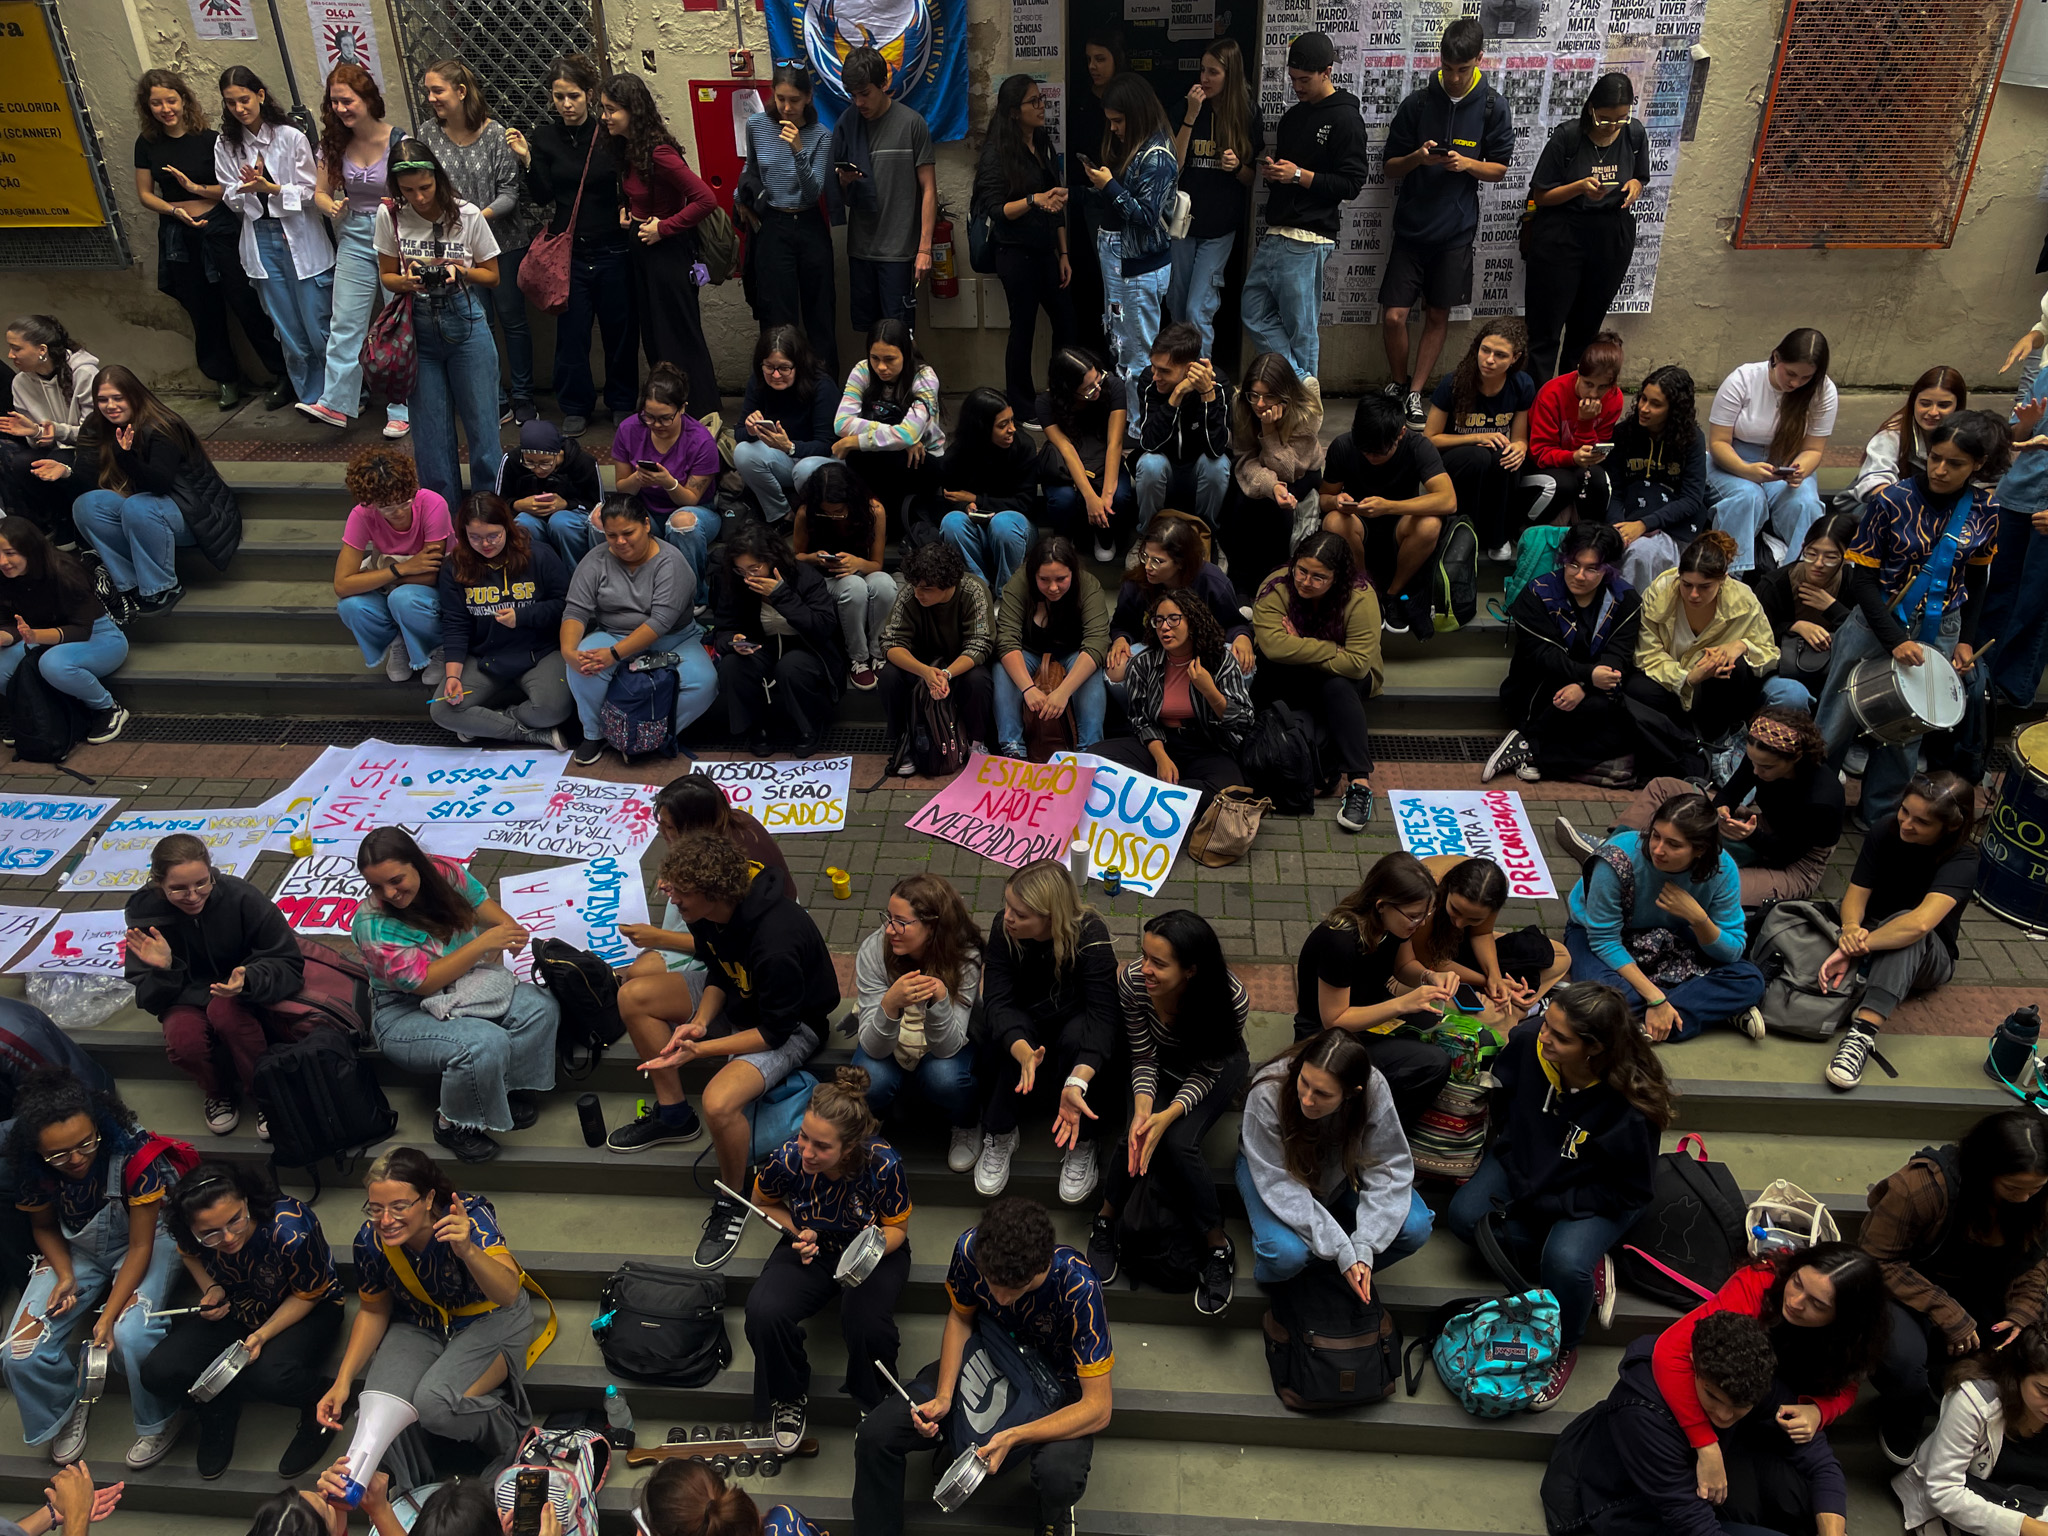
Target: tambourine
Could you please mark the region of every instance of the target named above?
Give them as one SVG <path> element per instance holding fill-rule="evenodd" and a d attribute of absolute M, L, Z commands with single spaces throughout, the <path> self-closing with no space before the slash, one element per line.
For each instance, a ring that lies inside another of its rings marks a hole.
<path fill-rule="evenodd" d="M 861 1230 L 845 1247 L 835 1269 L 835 1280 L 849 1288 L 856 1287 L 872 1274 L 886 1254 L 886 1238 L 881 1226 L 870 1226 Z"/>
<path fill-rule="evenodd" d="M 83 1404 L 96 1403 L 104 1393 L 109 1370 L 111 1347 L 88 1341 L 81 1350 L 78 1383 L 78 1401 Z"/>
<path fill-rule="evenodd" d="M 206 1403 L 216 1399 L 251 1362 L 252 1357 L 244 1341 L 236 1341 L 221 1353 L 194 1382 L 189 1394 L 195 1402 Z"/>
<path fill-rule="evenodd" d="M 980 1447 L 969 1447 L 948 1468 L 935 1485 L 932 1499 L 943 1512 L 949 1514 L 956 1512 L 978 1488 L 989 1474 L 988 1464 L 982 1459 Z"/>

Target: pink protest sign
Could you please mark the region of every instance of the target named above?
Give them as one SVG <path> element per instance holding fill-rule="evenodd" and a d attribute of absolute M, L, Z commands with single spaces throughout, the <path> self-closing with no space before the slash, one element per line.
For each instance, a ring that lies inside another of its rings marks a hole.
<path fill-rule="evenodd" d="M 1041 858 L 1064 856 L 1085 808 L 1093 773 L 1071 762 L 1039 764 L 976 753 L 956 778 L 906 822 L 907 827 L 956 844 L 1014 869 Z"/>

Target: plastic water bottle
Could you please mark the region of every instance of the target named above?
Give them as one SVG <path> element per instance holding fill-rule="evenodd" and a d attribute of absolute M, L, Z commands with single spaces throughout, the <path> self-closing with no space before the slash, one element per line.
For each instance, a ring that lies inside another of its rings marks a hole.
<path fill-rule="evenodd" d="M 2008 1014 L 1993 1035 L 1985 1065 L 1986 1075 L 2024 1092 L 2034 1087 L 2036 1052 L 2039 1044 L 2040 1026 L 2039 1010 L 2034 1004 L 2028 1004 Z"/>
<path fill-rule="evenodd" d="M 1796 1249 L 1801 1245 L 1789 1234 L 1760 1224 L 1751 1229 L 1753 1253 L 1760 1258 L 1772 1257 L 1779 1253 Z"/>
<path fill-rule="evenodd" d="M 615 1384 L 607 1384 L 605 1391 L 605 1414 L 607 1425 L 607 1439 L 616 1449 L 625 1450 L 633 1448 L 635 1443 L 634 1419 L 626 1399 Z"/>

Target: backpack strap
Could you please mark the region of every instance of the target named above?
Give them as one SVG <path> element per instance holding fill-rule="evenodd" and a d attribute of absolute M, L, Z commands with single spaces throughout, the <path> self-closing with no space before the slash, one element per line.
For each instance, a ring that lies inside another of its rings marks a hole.
<path fill-rule="evenodd" d="M 1716 1293 L 1666 1265 L 1644 1250 L 1631 1244 L 1623 1244 L 1623 1251 L 1632 1254 L 1669 1279 L 1707 1301 L 1714 1301 Z"/>
<path fill-rule="evenodd" d="M 1406 1395 L 1412 1397 L 1417 1393 L 1430 1350 L 1452 1321 L 1469 1310 L 1498 1298 L 1467 1296 L 1441 1304 L 1432 1315 L 1428 1324 L 1406 1347 L 1403 1357 L 1403 1375 Z"/>
<path fill-rule="evenodd" d="M 1474 1240 L 1482 1256 L 1511 1295 L 1518 1295 L 1533 1289 L 1507 1254 L 1495 1229 L 1504 1221 L 1504 1213 L 1497 1207 L 1485 1214 L 1474 1230 Z"/>

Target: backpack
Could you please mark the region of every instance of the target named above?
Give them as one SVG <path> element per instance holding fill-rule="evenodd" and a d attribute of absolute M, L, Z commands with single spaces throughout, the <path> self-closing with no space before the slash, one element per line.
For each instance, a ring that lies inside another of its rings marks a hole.
<path fill-rule="evenodd" d="M 87 708 L 75 698 L 56 689 L 43 677 L 38 660 L 42 648 L 33 649 L 21 659 L 6 690 L 16 761 L 58 764 L 84 740 L 87 727 Z"/>
<path fill-rule="evenodd" d="M 614 1270 L 597 1297 L 597 1316 L 589 1325 L 607 1369 L 614 1375 L 670 1387 L 701 1387 L 732 1363 L 732 1341 L 725 1336 L 725 1282 L 717 1276 L 660 1264 L 622 1264 Z"/>
<path fill-rule="evenodd" d="M 926 688 L 918 687 L 914 691 L 911 703 L 908 749 L 915 770 L 921 776 L 950 778 L 964 767 L 968 757 L 967 742 L 959 726 L 953 698 L 935 699 Z"/>
<path fill-rule="evenodd" d="M 1614 1255 L 1617 1281 L 1637 1294 L 1687 1311 L 1715 1293 L 1748 1259 L 1743 1222 L 1745 1201 L 1728 1166 L 1708 1161 L 1705 1145 L 1696 1134 L 1680 1137 L 1676 1149 L 1659 1157 L 1653 1166 L 1653 1191 L 1649 1202 L 1628 1232 L 1628 1239 Z"/>
<path fill-rule="evenodd" d="M 1118 1218 L 1117 1237 L 1120 1272 L 1128 1276 L 1134 1288 L 1140 1282 L 1162 1291 L 1185 1294 L 1196 1290 L 1206 1252 L 1192 1223 L 1164 1198 L 1148 1174 L 1140 1178 Z"/>
<path fill-rule="evenodd" d="M 756 1162 L 764 1160 L 798 1134 L 804 1115 L 819 1084 L 817 1079 L 805 1069 L 793 1071 L 746 1106 L 745 1112 L 750 1128 L 750 1158 Z"/>
<path fill-rule="evenodd" d="M 626 1032 L 618 1006 L 619 982 L 615 973 L 598 956 L 558 939 L 543 937 L 531 941 L 533 983 L 553 996 L 558 1004 L 557 1056 L 566 1074 L 573 1079 L 588 1077 L 598 1064 L 606 1047 L 617 1042 Z M 581 1067 L 575 1063 L 578 1049 L 585 1053 Z"/>
<path fill-rule="evenodd" d="M 1839 913 L 1832 902 L 1781 900 L 1765 905 L 1751 937 L 1746 956 L 1764 972 L 1766 983 L 1761 1006 L 1767 1029 L 1801 1039 L 1826 1041 L 1849 1020 L 1863 993 L 1862 983 L 1853 979 L 1845 991 L 1828 991 L 1819 981 L 1819 969 L 1835 948 L 1839 935 Z"/>
<path fill-rule="evenodd" d="M 1523 530 L 1519 537 L 1513 569 L 1503 583 L 1504 604 L 1511 606 L 1528 583 L 1559 568 L 1559 551 L 1567 528 L 1553 524 L 1539 524 Z"/>
<path fill-rule="evenodd" d="M 1500 1247 L 1495 1229 L 1502 1217 L 1497 1209 L 1488 1213 L 1474 1232 L 1480 1251 L 1512 1294 L 1504 1297 L 1465 1297 L 1439 1306 L 1425 1334 L 1408 1344 L 1404 1359 L 1405 1392 L 1412 1397 L 1419 1388 L 1422 1372 L 1417 1353 L 1426 1351 L 1445 1387 L 1468 1412 L 1483 1418 L 1498 1418 L 1527 1409 L 1548 1378 L 1562 1350 L 1560 1309 L 1552 1291 L 1529 1287 Z"/>
<path fill-rule="evenodd" d="M 606 742 L 626 758 L 656 754 L 671 758 L 677 755 L 674 722 L 680 684 L 673 666 L 638 673 L 621 666 L 615 668 L 600 709 L 601 728 Z"/>
<path fill-rule="evenodd" d="M 372 1039 L 368 1021 L 373 1012 L 368 971 L 360 962 L 317 940 L 295 935 L 303 964 L 303 984 L 296 996 L 265 1006 L 268 1016 L 285 1024 L 293 1040 L 304 1040 L 317 1026 L 326 1025 L 338 1029 L 358 1048 Z"/>
<path fill-rule="evenodd" d="M 199 1152 L 191 1143 L 175 1138 L 150 1133 L 125 1162 L 122 1181 L 125 1192 L 131 1196 L 135 1193 L 140 1177 L 150 1164 L 162 1157 L 181 1179 L 199 1166 L 201 1159 Z"/>
<path fill-rule="evenodd" d="M 1377 1299 L 1363 1303 L 1332 1263 L 1315 1260 L 1291 1280 L 1270 1288 L 1271 1306 L 1262 1320 L 1266 1358 L 1275 1393 L 1286 1408 L 1306 1412 L 1347 1408 L 1381 1401 L 1392 1395 L 1400 1378 L 1401 1335 L 1396 1321 Z"/>
<path fill-rule="evenodd" d="M 548 1474 L 550 1503 L 564 1536 L 598 1536 L 600 1528 L 596 1496 L 608 1478 L 613 1447 L 602 1433 L 588 1428 L 558 1429 L 530 1426 L 523 1435 L 511 1461 L 497 1477 L 494 1493 L 496 1505 L 502 1516 L 512 1513 L 520 1470 L 538 1468 Z"/>
<path fill-rule="evenodd" d="M 312 1028 L 303 1039 L 269 1048 L 257 1061 L 252 1093 L 271 1133 L 271 1168 L 302 1168 L 312 1176 L 316 1201 L 322 1189 L 319 1161 L 332 1156 L 337 1172 L 347 1174 L 357 1155 L 394 1134 L 399 1122 L 372 1070 L 340 1028 Z"/>
<path fill-rule="evenodd" d="M 1063 1405 L 1067 1395 L 1062 1384 L 1035 1350 L 1022 1345 L 983 1313 L 963 1349 L 954 1403 L 942 1427 L 949 1461 L 1003 1429 L 1042 1419 Z M 935 1385 L 937 1366 L 932 1365 L 917 1380 L 929 1392 Z"/>
<path fill-rule="evenodd" d="M 1318 744 L 1316 727 L 1311 716 L 1277 700 L 1259 714 L 1252 732 L 1238 757 L 1254 793 L 1269 800 L 1276 815 L 1305 816 L 1313 814 L 1318 772 Z"/>
<path fill-rule="evenodd" d="M 1456 516 L 1445 524 L 1432 558 L 1433 566 L 1427 577 L 1431 602 L 1433 627 L 1440 632 L 1456 629 L 1472 621 L 1477 611 L 1477 537 L 1469 520 Z"/>
<path fill-rule="evenodd" d="M 969 265 L 974 272 L 992 275 L 996 270 L 994 258 L 993 216 L 984 208 L 970 212 L 967 222 L 967 244 Z"/>
<path fill-rule="evenodd" d="M 715 208 L 695 228 L 699 260 L 707 271 L 709 284 L 717 285 L 729 280 L 739 271 L 741 258 L 739 238 L 730 217 L 723 208 Z"/>

